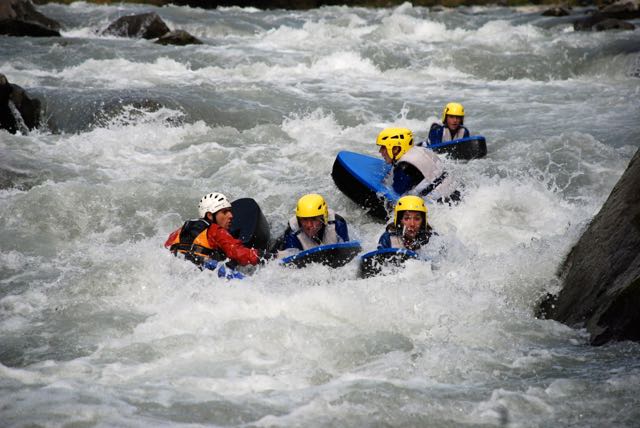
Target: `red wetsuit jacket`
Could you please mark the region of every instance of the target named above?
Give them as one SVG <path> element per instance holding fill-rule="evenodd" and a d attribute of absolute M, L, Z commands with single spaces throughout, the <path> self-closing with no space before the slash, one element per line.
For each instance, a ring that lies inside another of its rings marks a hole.
<path fill-rule="evenodd" d="M 183 239 L 190 234 L 181 233 L 185 227 L 189 227 L 194 221 L 188 221 L 180 228 L 171 233 L 164 245 L 168 248 L 175 252 L 187 253 L 190 244 L 195 244 L 199 247 L 214 251 L 221 251 L 230 259 L 242 265 L 256 265 L 259 261 L 259 255 L 257 250 L 245 247 L 241 241 L 235 238 L 225 229 L 215 224 L 210 225 L 195 237 L 192 242 L 182 242 L 180 239 L 182 234 Z M 200 253 L 196 255 L 206 255 Z"/>

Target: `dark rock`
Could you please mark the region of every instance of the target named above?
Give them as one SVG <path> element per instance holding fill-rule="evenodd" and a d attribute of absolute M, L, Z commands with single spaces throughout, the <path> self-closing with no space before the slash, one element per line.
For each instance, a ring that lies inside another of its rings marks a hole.
<path fill-rule="evenodd" d="M 600 12 L 596 12 L 591 15 L 585 18 L 581 18 L 573 22 L 574 30 L 577 31 L 592 31 L 592 27 L 602 21 L 606 20 L 607 18 L 599 13 Z"/>
<path fill-rule="evenodd" d="M 36 10 L 33 4 L 28 0 L 2 0 L 0 3 L 0 19 L 13 19 L 22 21 L 35 23 L 50 29 L 53 30 L 60 30 L 60 24 L 56 21 L 47 17 Z"/>
<path fill-rule="evenodd" d="M 577 31 L 589 31 L 593 30 L 600 31 L 612 29 L 621 29 L 626 30 L 635 28 L 634 24 L 617 20 L 634 19 L 640 18 L 640 9 L 636 3 L 632 2 L 619 2 L 612 4 L 603 6 L 598 10 L 593 11 L 589 17 L 574 21 L 574 29 Z"/>
<path fill-rule="evenodd" d="M 7 19 L 3 20 L 0 20 L 0 35 L 6 35 L 18 37 L 60 37 L 61 35 L 58 31 L 49 29 L 49 28 L 34 23 L 11 19 Z"/>
<path fill-rule="evenodd" d="M 169 32 L 160 37 L 155 43 L 165 45 L 169 44 L 182 46 L 190 44 L 202 44 L 202 42 L 198 39 L 189 33 L 183 30 L 177 30 L 175 31 Z"/>
<path fill-rule="evenodd" d="M 609 18 L 624 19 L 626 20 L 640 18 L 640 9 L 636 3 L 628 1 L 629 2 L 619 2 L 605 6 L 600 9 L 600 13 Z"/>
<path fill-rule="evenodd" d="M 636 26 L 628 22 L 617 19 L 609 18 L 599 22 L 592 27 L 596 31 L 619 30 L 634 30 Z"/>
<path fill-rule="evenodd" d="M 15 118 L 9 104 L 10 95 L 12 90 L 11 86 L 4 75 L 0 74 L 0 128 L 8 130 L 9 132 L 14 133 L 17 131 L 17 126 Z"/>
<path fill-rule="evenodd" d="M 625 340 L 640 341 L 640 244 L 640 169 L 640 150 L 638 150 L 607 200 L 578 242 L 571 250 L 559 272 L 564 284 L 557 297 L 547 298 L 537 309 L 537 313 L 572 326 L 586 327 L 591 336 L 591 344 L 600 345 L 608 342 Z"/>
<path fill-rule="evenodd" d="M 553 8 L 546 10 L 542 13 L 542 16 L 549 16 L 558 17 L 567 16 L 571 13 L 566 8 L 560 7 L 553 7 Z"/>
<path fill-rule="evenodd" d="M 20 86 L 9 83 L 5 75 L 0 74 L 0 127 L 7 130 L 12 133 L 20 132 L 26 132 L 37 127 L 40 121 L 41 104 L 39 100 L 34 98 L 30 98 Z"/>
<path fill-rule="evenodd" d="M 2 0 L 0 3 L 0 34 L 14 36 L 24 36 L 41 37 L 60 36 L 59 32 L 60 24 L 56 21 L 47 17 L 36 10 L 33 4 L 28 0 Z"/>
<path fill-rule="evenodd" d="M 154 39 L 160 37 L 170 31 L 168 27 L 160 17 L 155 13 L 146 13 L 144 14 L 125 16 L 119 18 L 108 26 L 102 33 L 105 34 L 126 37 L 141 37 L 145 39 Z"/>

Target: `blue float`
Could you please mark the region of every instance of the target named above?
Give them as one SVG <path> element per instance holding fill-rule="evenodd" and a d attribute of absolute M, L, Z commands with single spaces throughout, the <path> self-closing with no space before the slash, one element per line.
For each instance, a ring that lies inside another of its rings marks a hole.
<path fill-rule="evenodd" d="M 466 160 L 470 160 L 484 157 L 487 153 L 486 138 L 480 135 L 476 135 L 465 138 L 432 144 L 427 144 L 424 146 L 440 154 L 447 154 L 451 159 Z"/>
<path fill-rule="evenodd" d="M 393 248 L 384 248 L 366 253 L 360 257 L 359 273 L 358 274 L 360 278 L 368 278 L 380 274 L 385 267 L 402 267 L 407 259 L 420 259 L 419 255 L 415 252 L 407 249 Z"/>
<path fill-rule="evenodd" d="M 322 264 L 334 268 L 341 267 L 348 263 L 358 254 L 362 251 L 361 244 L 357 241 L 350 241 L 348 242 L 324 245 L 305 250 L 290 256 L 284 258 L 279 262 L 285 266 L 294 266 L 298 268 L 302 268 L 312 263 Z"/>

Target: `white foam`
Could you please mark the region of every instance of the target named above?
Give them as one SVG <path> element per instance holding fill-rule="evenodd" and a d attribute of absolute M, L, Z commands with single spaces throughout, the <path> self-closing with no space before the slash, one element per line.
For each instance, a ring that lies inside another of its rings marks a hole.
<path fill-rule="evenodd" d="M 68 46 L 59 41 L 30 58 L 7 62 L 10 81 L 64 98 L 70 92 L 86 90 L 98 98 L 132 92 L 173 96 L 186 107 L 151 111 L 124 104 L 121 112 L 74 133 L 41 131 L 19 136 L 0 134 L 8 178 L 16 187 L 0 190 L 1 271 L 0 326 L 3 332 L 0 372 L 3 414 L 9 424 L 166 426 L 185 425 L 349 425 L 452 425 L 541 425 L 572 419 L 575 408 L 601 403 L 601 414 L 622 426 L 620 401 L 635 398 L 639 379 L 629 356 L 638 354 L 631 343 L 589 350 L 587 331 L 533 317 L 536 299 L 561 287 L 556 268 L 612 188 L 635 150 L 633 122 L 617 109 L 635 107 L 624 78 L 600 79 L 602 64 L 556 72 L 555 64 L 540 64 L 539 58 L 560 58 L 561 68 L 573 63 L 576 49 L 595 55 L 594 49 L 624 42 L 629 35 L 586 35 L 516 23 L 503 9 L 466 8 L 438 14 L 406 4 L 394 9 L 327 7 L 308 12 L 225 8 L 209 11 L 177 7 L 159 8 L 171 24 L 188 21 L 207 44 L 182 50 L 155 46 L 149 41 L 95 37 L 91 32 L 113 15 L 140 10 L 132 5 L 102 6 L 75 3 L 58 13 L 97 12 L 101 18 L 64 33 L 77 38 Z M 351 235 L 359 239 L 366 251 L 374 249 L 384 228 L 335 188 L 330 173 L 337 151 L 347 150 L 376 155 L 375 136 L 384 126 L 407 126 L 421 138 L 452 97 L 466 105 L 465 125 L 488 138 L 488 157 L 465 163 L 444 159 L 447 168 L 462 184 L 462 203 L 452 206 L 429 204 L 429 219 L 438 234 L 423 254 L 432 261 L 408 261 L 405 268 L 373 278 L 357 280 L 357 260 L 338 270 L 316 265 L 299 270 L 268 264 L 241 281 L 226 281 L 173 256 L 162 246 L 169 233 L 196 214 L 196 203 L 203 193 L 220 190 L 232 198 L 255 197 L 266 215 L 274 238 L 282 232 L 300 194 L 317 191 L 348 221 Z M 121 53 L 103 59 L 91 52 L 74 57 L 76 47 L 94 44 Z M 191 115 L 196 108 L 208 110 L 196 118 Z M 617 67 L 627 57 L 611 61 Z"/>

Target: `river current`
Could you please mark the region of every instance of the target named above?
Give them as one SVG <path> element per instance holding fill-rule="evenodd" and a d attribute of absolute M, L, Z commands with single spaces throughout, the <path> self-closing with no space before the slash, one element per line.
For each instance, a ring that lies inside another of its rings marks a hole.
<path fill-rule="evenodd" d="M 64 24 L 61 38 L 0 38 L 0 73 L 44 101 L 49 126 L 15 136 L 0 130 L 0 427 L 281 426 L 285 427 L 638 426 L 640 419 L 640 345 L 628 342 L 591 347 L 585 330 L 534 317 L 535 302 L 543 294 L 560 290 L 555 271 L 607 197 L 640 143 L 640 31 L 576 33 L 567 19 L 542 17 L 535 8 L 472 7 L 438 12 L 405 4 L 396 8 L 325 7 L 309 11 L 263 11 L 242 8 L 204 9 L 76 3 L 41 6 L 40 11 Z M 357 280 L 357 262 L 335 270 L 320 265 L 292 271 L 270 263 L 242 281 L 226 281 L 171 256 L 162 245 L 169 232 L 196 215 L 199 197 L 213 191 L 257 200 L 266 215 L 274 237 L 282 233 L 300 195 L 318 191 L 349 223 L 351 236 L 373 250 L 384 226 L 367 215 L 336 188 L 329 174 L 337 152 L 347 150 L 376 155 L 375 136 L 384 126 L 407 126 L 421 139 L 449 100 L 465 104 L 467 128 L 488 138 L 488 157 L 468 162 L 444 160 L 463 185 L 463 201 L 455 207 L 429 205 L 430 222 L 438 233 L 432 262 L 412 262 L 395 274 Z M 185 29 L 205 44 L 180 47 L 156 45 L 149 41 L 98 35 L 117 17 L 153 10 L 173 29 Z"/>

